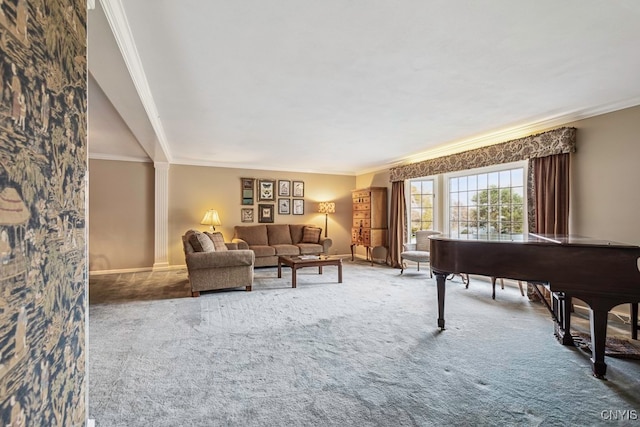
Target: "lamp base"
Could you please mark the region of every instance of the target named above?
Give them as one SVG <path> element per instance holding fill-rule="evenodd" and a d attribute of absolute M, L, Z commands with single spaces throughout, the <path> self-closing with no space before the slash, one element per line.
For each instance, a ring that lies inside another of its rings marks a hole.
<path fill-rule="evenodd" d="M 327 229 L 328 223 L 328 214 L 325 214 L 325 236 L 323 237 L 327 238 L 328 234 L 327 235 L 328 231 Z"/>

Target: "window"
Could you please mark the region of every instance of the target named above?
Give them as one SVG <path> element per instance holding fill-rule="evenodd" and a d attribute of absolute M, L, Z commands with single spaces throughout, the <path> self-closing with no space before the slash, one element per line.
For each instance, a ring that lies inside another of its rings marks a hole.
<path fill-rule="evenodd" d="M 409 202 L 409 242 L 415 242 L 415 231 L 420 230 L 432 230 L 434 227 L 434 211 L 435 189 L 435 180 L 432 178 L 421 178 L 410 181 Z"/>
<path fill-rule="evenodd" d="M 469 170 L 461 173 L 448 175 L 447 184 L 448 204 L 448 232 L 452 237 L 463 238 L 511 238 L 524 235 L 525 229 L 526 198 L 525 193 L 525 164 L 516 165 L 512 164 L 475 170 L 472 175 Z"/>

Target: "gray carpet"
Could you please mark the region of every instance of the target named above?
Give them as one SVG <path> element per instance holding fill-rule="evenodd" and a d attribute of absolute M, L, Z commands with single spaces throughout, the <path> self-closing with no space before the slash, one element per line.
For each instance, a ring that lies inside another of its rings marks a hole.
<path fill-rule="evenodd" d="M 593 378 L 590 372 L 589 355 L 578 348 L 561 346 L 553 337 L 551 320 L 543 307 L 521 296 L 516 288 L 499 289 L 494 302 L 489 283 L 473 280 L 468 290 L 457 279 L 448 283 L 446 313 L 447 329 L 441 333 L 436 326 L 437 312 L 435 282 L 427 272 L 406 271 L 402 277 L 396 269 L 348 261 L 344 268 L 344 282 L 338 285 L 336 267 L 327 267 L 321 277 L 314 268 L 298 270 L 298 289 L 291 289 L 288 268 L 279 280 L 275 268 L 257 269 L 253 291 L 235 290 L 203 293 L 201 297 L 115 302 L 89 303 L 89 416 L 100 426 L 292 426 L 591 425 L 639 425 L 637 420 L 611 422 L 611 417 L 626 418 L 621 411 L 640 416 L 640 361 L 606 358 L 608 382 Z M 184 272 L 177 272 L 176 281 L 183 280 Z"/>

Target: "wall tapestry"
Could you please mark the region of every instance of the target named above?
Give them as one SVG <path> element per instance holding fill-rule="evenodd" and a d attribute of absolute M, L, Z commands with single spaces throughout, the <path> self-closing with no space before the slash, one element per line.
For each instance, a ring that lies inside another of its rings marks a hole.
<path fill-rule="evenodd" d="M 82 426 L 86 416 L 86 357 L 85 353 L 86 273 L 85 191 L 86 159 L 86 2 L 78 0 L 1 0 L 0 6 L 0 426 Z"/>

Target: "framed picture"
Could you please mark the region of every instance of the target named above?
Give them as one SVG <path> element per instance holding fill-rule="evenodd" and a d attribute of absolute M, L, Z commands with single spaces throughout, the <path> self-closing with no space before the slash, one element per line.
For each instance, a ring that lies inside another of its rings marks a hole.
<path fill-rule="evenodd" d="M 293 214 L 296 215 L 303 215 L 304 213 L 304 200 L 302 199 L 293 199 Z"/>
<path fill-rule="evenodd" d="M 242 208 L 241 211 L 241 221 L 244 223 L 250 223 L 254 222 L 254 212 L 253 208 Z"/>
<path fill-rule="evenodd" d="M 275 201 L 275 180 L 268 180 L 264 179 L 258 181 L 258 201 Z"/>
<path fill-rule="evenodd" d="M 258 223 L 274 223 L 274 204 L 258 204 Z"/>
<path fill-rule="evenodd" d="M 255 178 L 241 178 L 241 193 L 242 205 L 254 205 L 254 184 Z"/>
<path fill-rule="evenodd" d="M 283 215 L 287 215 L 291 213 L 290 210 L 290 199 L 286 198 L 279 198 L 278 201 L 278 214 Z"/>
<path fill-rule="evenodd" d="M 290 191 L 290 186 L 291 182 L 288 180 L 279 180 L 278 183 L 278 196 L 285 197 L 289 197 L 291 196 Z"/>
<path fill-rule="evenodd" d="M 293 197 L 304 197 L 304 182 L 302 181 L 292 181 L 293 189 Z"/>

